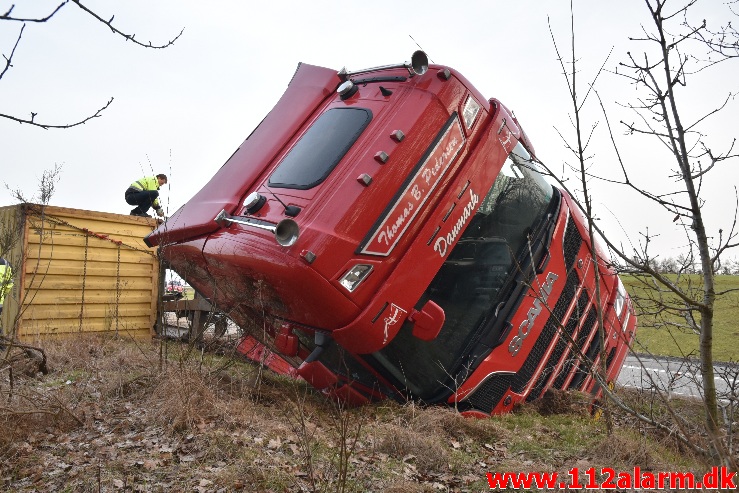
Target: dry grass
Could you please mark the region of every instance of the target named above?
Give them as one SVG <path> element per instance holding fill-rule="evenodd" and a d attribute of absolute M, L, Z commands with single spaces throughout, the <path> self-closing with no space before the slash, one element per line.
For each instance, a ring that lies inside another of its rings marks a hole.
<path fill-rule="evenodd" d="M 49 374 L 36 373 L 27 358 L 18 358 L 0 374 L 0 489 L 6 491 L 345 491 L 420 492 L 442 491 L 473 492 L 487 489 L 486 471 L 568 470 L 572 467 L 606 466 L 628 470 L 634 466 L 697 471 L 702 466 L 662 435 L 634 425 L 633 420 L 617 416 L 617 429 L 611 437 L 584 410 L 582 395 L 554 394 L 511 415 L 480 420 L 463 418 L 451 409 L 383 402 L 353 410 L 342 409 L 297 381 L 280 377 L 246 363 L 187 349 L 175 342 L 138 343 L 114 339 L 83 338 L 46 345 Z"/>

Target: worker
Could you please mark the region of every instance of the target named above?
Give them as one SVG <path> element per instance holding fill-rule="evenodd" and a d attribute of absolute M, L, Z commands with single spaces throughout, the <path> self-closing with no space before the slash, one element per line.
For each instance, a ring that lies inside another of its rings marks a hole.
<path fill-rule="evenodd" d="M 146 217 L 151 217 L 147 212 L 151 206 L 155 211 L 158 217 L 162 217 L 164 213 L 159 200 L 159 190 L 161 186 L 167 183 L 167 176 L 163 174 L 157 174 L 156 176 L 144 177 L 132 183 L 125 191 L 125 199 L 128 204 L 137 206 L 131 210 L 130 215 Z"/>
<path fill-rule="evenodd" d="M 11 291 L 13 285 L 12 270 L 9 262 L 0 256 L 0 315 L 2 312 L 3 306 L 6 295 Z"/>

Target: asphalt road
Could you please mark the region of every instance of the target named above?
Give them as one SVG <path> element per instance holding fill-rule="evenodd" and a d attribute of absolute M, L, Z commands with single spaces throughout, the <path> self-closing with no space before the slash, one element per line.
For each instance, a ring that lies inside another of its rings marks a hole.
<path fill-rule="evenodd" d="M 657 358 L 640 355 L 628 355 L 625 361 L 617 382 L 624 387 L 650 389 L 657 388 L 675 395 L 702 398 L 702 375 L 697 361 L 688 363 L 682 360 L 670 358 Z M 733 395 L 735 401 L 739 396 L 739 364 L 715 364 L 715 380 L 718 398 L 727 402 Z"/>

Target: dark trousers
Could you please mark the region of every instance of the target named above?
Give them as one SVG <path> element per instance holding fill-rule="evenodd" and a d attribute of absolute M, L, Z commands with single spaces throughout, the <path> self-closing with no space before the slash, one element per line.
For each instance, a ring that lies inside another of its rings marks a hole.
<path fill-rule="evenodd" d="M 152 206 L 153 202 L 159 195 L 159 191 L 140 191 L 130 188 L 125 191 L 125 200 L 130 205 L 138 206 L 133 210 L 142 213 L 146 213 Z"/>

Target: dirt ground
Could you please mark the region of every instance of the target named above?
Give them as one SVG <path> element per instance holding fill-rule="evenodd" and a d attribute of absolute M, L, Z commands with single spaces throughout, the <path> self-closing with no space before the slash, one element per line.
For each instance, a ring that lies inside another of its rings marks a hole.
<path fill-rule="evenodd" d="M 705 466 L 671 441 L 615 413 L 615 431 L 609 437 L 602 419 L 596 421 L 587 411 L 582 396 L 558 394 L 506 416 L 483 419 L 462 418 L 454 409 L 382 402 L 355 409 L 344 409 L 308 388 L 303 382 L 279 376 L 229 354 L 229 350 L 190 346 L 174 341 L 139 342 L 105 338 L 80 338 L 44 345 L 45 362 L 38 351 L 6 350 L 0 375 L 0 490 L 13 492 L 58 491 L 81 492 L 121 491 L 272 492 L 320 491 L 393 492 L 473 492 L 489 490 L 486 473 L 498 471 L 558 471 L 565 475 L 572 468 L 611 467 L 631 470 L 635 465 L 652 470 L 701 470 Z"/>

